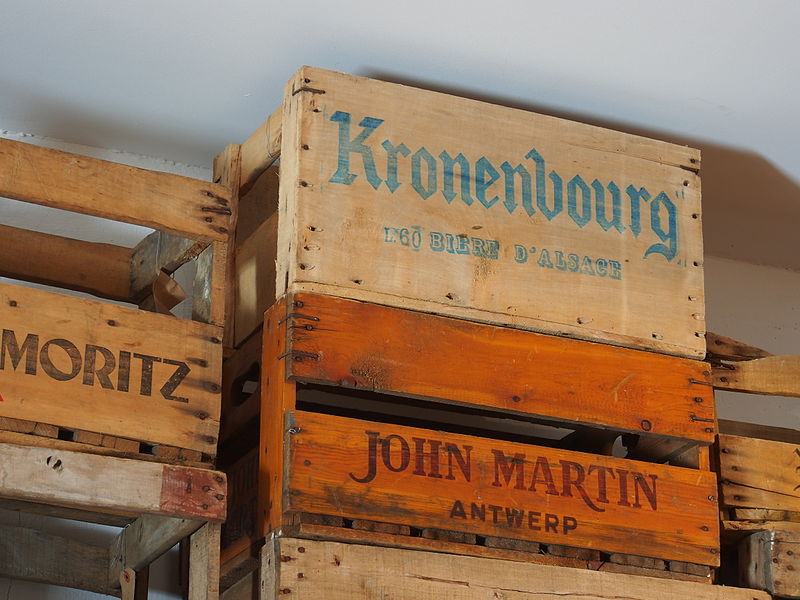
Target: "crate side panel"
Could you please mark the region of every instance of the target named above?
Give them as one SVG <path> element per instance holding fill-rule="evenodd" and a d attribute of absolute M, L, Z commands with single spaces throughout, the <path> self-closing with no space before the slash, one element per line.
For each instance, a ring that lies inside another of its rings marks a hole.
<path fill-rule="evenodd" d="M 715 433 L 715 412 L 708 364 L 692 360 L 533 333 L 322 295 L 296 294 L 295 299 L 303 304 L 292 321 L 292 350 L 317 359 L 288 362 L 293 376 L 328 383 L 483 405 L 495 409 L 644 433 L 713 442 Z"/>
<path fill-rule="evenodd" d="M 790 511 L 800 511 L 800 445 L 796 444 L 721 434 L 719 438 L 720 453 L 719 458 L 721 486 L 721 501 L 724 506 L 759 508 Z"/>
<path fill-rule="evenodd" d="M 389 425 L 297 411 L 291 415 L 293 426 L 287 434 L 289 471 L 287 482 L 286 509 L 504 537 L 510 537 L 712 565 L 719 563 L 716 491 L 716 479 L 713 473 L 406 427 Z"/>
<path fill-rule="evenodd" d="M 220 416 L 221 328 L 96 301 L 9 284 L 0 284 L 0 322 L 3 336 L 0 345 L 0 416 L 4 416 L 200 451 L 215 456 Z"/>
<path fill-rule="evenodd" d="M 301 127 L 294 176 L 281 182 L 296 198 L 296 237 L 290 281 L 298 291 L 305 284 L 342 295 L 429 311 L 700 358 L 705 354 L 704 302 L 700 205 L 699 153 L 691 149 L 536 114 L 381 82 L 306 68 L 293 97 Z"/>

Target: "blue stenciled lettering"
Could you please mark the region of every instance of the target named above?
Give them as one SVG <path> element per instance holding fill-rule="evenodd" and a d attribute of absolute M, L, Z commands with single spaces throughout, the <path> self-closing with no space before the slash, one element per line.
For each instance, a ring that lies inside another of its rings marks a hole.
<path fill-rule="evenodd" d="M 382 124 L 383 120 L 365 116 L 358 125 L 364 129 L 354 138 L 350 140 L 350 132 L 351 114 L 346 112 L 337 111 L 330 117 L 330 121 L 339 122 L 339 141 L 338 168 L 329 181 L 333 183 L 339 183 L 351 185 L 357 176 L 350 172 L 350 154 L 355 153 L 361 154 L 365 172 L 367 179 L 374 189 L 378 189 L 382 180 L 377 174 L 371 148 L 364 144 L 365 140 Z"/>
<path fill-rule="evenodd" d="M 512 167 L 508 161 L 501 164 L 505 179 L 505 198 L 503 204 L 510 215 L 519 205 L 516 200 L 515 185 L 515 174 L 519 175 L 520 181 L 522 185 L 522 201 L 524 205 L 531 205 L 532 186 L 531 175 L 522 164 Z"/>
<path fill-rule="evenodd" d="M 442 151 L 439 156 L 443 165 L 443 185 L 442 194 L 449 204 L 456 196 L 454 189 L 454 169 L 456 164 L 459 166 L 461 186 L 461 199 L 466 205 L 471 205 L 473 201 L 470 192 L 470 167 L 469 163 L 464 155 L 460 153 L 454 158 L 449 155 L 447 151 Z"/>
<path fill-rule="evenodd" d="M 619 188 L 612 180 L 607 186 L 611 195 L 612 203 L 612 219 L 608 221 L 605 203 L 605 188 L 596 178 L 591 185 L 595 192 L 595 197 L 596 219 L 598 223 L 604 231 L 608 231 L 612 227 L 621 233 L 625 229 L 621 222 L 621 201 Z"/>
<path fill-rule="evenodd" d="M 575 175 L 568 183 L 567 189 L 568 201 L 568 212 L 573 221 L 582 229 L 591 219 L 591 192 L 589 187 L 579 175 Z M 579 188 L 581 192 L 581 209 L 579 212 L 577 204 L 577 191 Z"/>
<path fill-rule="evenodd" d="M 395 147 L 388 139 L 381 143 L 387 154 L 387 172 L 385 184 L 393 194 L 401 184 L 398 180 L 398 153 L 405 157 L 409 155 L 410 151 L 405 144 L 401 143 Z"/>
<path fill-rule="evenodd" d="M 412 186 L 423 199 L 427 199 L 434 194 L 437 188 L 437 177 L 436 162 L 433 156 L 424 147 L 420 147 L 412 157 Z M 422 182 L 421 165 L 422 160 L 426 162 L 427 176 L 427 186 L 424 186 Z"/>
<path fill-rule="evenodd" d="M 676 207 L 666 193 L 662 192 L 651 202 L 651 228 L 661 241 L 666 243 L 659 243 L 651 245 L 644 253 L 644 258 L 646 258 L 651 254 L 662 254 L 669 262 L 674 258 L 677 252 L 677 230 Z M 665 231 L 662 224 L 661 211 L 662 205 L 667 213 L 667 217 L 668 229 Z"/>
<path fill-rule="evenodd" d="M 640 200 L 649 201 L 651 197 L 650 193 L 643 187 L 637 190 L 634 185 L 630 185 L 625 189 L 630 199 L 631 216 L 630 223 L 630 229 L 635 237 L 638 237 L 641 232 L 641 223 L 640 219 L 641 207 Z"/>
<path fill-rule="evenodd" d="M 475 194 L 480 203 L 488 209 L 499 200 L 499 196 L 495 196 L 490 200 L 486 200 L 486 190 L 499 179 L 500 174 L 487 158 L 482 157 L 476 162 L 475 173 Z"/>

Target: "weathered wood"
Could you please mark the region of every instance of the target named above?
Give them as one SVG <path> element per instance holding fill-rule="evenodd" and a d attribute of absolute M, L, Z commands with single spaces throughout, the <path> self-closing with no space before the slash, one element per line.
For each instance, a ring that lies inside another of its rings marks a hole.
<path fill-rule="evenodd" d="M 800 523 L 800 512 L 782 510 L 751 508 L 733 508 L 731 511 L 732 517 L 737 520 L 754 521 L 779 521 Z"/>
<path fill-rule="evenodd" d="M 236 233 L 237 237 L 237 246 L 241 246 L 266 219 L 278 210 L 279 183 L 280 185 L 279 169 L 277 165 L 273 165 L 261 174 L 251 189 L 240 196 L 239 207 L 239 216 Z"/>
<path fill-rule="evenodd" d="M 763 358 L 739 362 L 721 367 L 713 367 L 713 382 L 716 389 L 735 391 L 758 394 L 800 397 L 800 356 L 770 356 Z"/>
<path fill-rule="evenodd" d="M 727 435 L 719 435 L 719 449 L 721 504 L 725 507 L 745 507 L 792 511 L 800 511 L 800 445 Z"/>
<path fill-rule="evenodd" d="M 119 583 L 121 600 L 137 600 L 136 572 L 132 569 L 128 568 L 119 572 Z"/>
<path fill-rule="evenodd" d="M 278 214 L 274 211 L 271 216 L 256 229 L 250 237 L 237 247 L 235 254 L 235 283 L 237 291 L 237 302 L 235 308 L 235 344 L 238 346 L 262 324 L 264 312 L 275 302 L 275 260 L 271 250 L 277 244 L 277 228 Z"/>
<path fill-rule="evenodd" d="M 278 107 L 241 146 L 241 170 L 240 189 L 242 194 L 246 193 L 264 171 L 272 165 L 280 154 L 281 144 L 281 124 L 283 116 L 283 107 Z"/>
<path fill-rule="evenodd" d="M 702 575 L 692 574 L 688 573 L 656 570 L 632 565 L 622 565 L 610 562 L 603 562 L 596 570 L 605 573 L 611 573 L 649 577 L 678 581 L 691 582 L 703 584 L 711 584 L 711 567 L 704 567 L 707 571 Z"/>
<path fill-rule="evenodd" d="M 259 599 L 258 591 L 259 589 L 259 578 L 258 571 L 250 571 L 231 586 L 222 590 L 220 596 L 221 600 L 252 600 Z"/>
<path fill-rule="evenodd" d="M 723 434 L 735 436 L 756 438 L 800 445 L 800 429 L 768 426 L 728 420 L 720 419 L 718 423 L 720 434 Z"/>
<path fill-rule="evenodd" d="M 743 361 L 767 357 L 772 355 L 770 352 L 744 343 L 729 337 L 724 336 L 708 331 L 706 334 L 706 342 L 709 360 Z"/>
<path fill-rule="evenodd" d="M 773 521 L 744 521 L 736 520 L 734 521 L 722 520 L 722 530 L 727 533 L 750 533 L 764 531 L 785 531 L 800 534 L 800 523 L 795 522 Z"/>
<path fill-rule="evenodd" d="M 203 525 L 202 521 L 152 515 L 143 515 L 119 534 L 121 548 L 123 553 L 121 559 L 124 566 L 140 571 L 174 546 L 182 539 L 191 535 Z"/>
<path fill-rule="evenodd" d="M 132 302 L 139 304 L 145 297 L 151 293 L 151 285 L 156 276 L 162 271 L 168 274 L 172 274 L 182 265 L 198 256 L 209 243 L 168 234 L 160 231 L 155 231 L 147 236 L 135 247 L 130 251 L 129 284 L 129 296 Z"/>
<path fill-rule="evenodd" d="M 316 294 L 295 294 L 289 298 L 286 315 L 291 329 L 286 366 L 290 378 L 417 396 L 436 398 L 443 401 L 483 406 L 518 415 L 535 415 L 554 420 L 692 440 L 709 445 L 715 438 L 715 411 L 706 363 L 628 349 L 577 341 Z M 436 361 L 437 369 L 431 369 L 431 361 Z"/>
<path fill-rule="evenodd" d="M 472 534 L 510 537 L 711 565 L 719 564 L 716 479 L 712 473 L 486 439 L 292 410 L 286 417 L 285 431 L 287 465 L 282 485 L 275 486 L 284 490 L 281 506 L 284 512 L 295 511 L 329 514 L 464 532 Z M 276 454 L 278 438 L 273 438 L 269 454 Z M 571 482 L 580 481 L 577 489 Z"/>
<path fill-rule="evenodd" d="M 740 542 L 740 573 L 742 585 L 766 591 L 782 598 L 800 598 L 800 534 L 777 531 L 766 531 L 749 536 Z"/>
<path fill-rule="evenodd" d="M 693 149 L 518 110 L 304 66 L 287 85 L 282 119 L 281 176 L 276 288 L 278 297 L 286 291 L 313 291 L 452 316 L 698 358 L 706 355 L 699 151 Z M 653 297 L 664 310 L 652 311 Z"/>
<path fill-rule="evenodd" d="M 201 240 L 226 240 L 229 232 L 228 216 L 230 192 L 223 186 L 168 173 L 151 171 L 5 139 L 0 141 L 0 196 L 148 227 Z"/>
<path fill-rule="evenodd" d="M 220 546 L 220 525 L 216 523 L 208 523 L 195 532 L 190 539 L 190 566 L 188 599 L 193 600 L 218 600 L 219 596 L 220 564 L 219 550 Z"/>
<path fill-rule="evenodd" d="M 605 599 L 650 600 L 654 598 L 697 600 L 770 600 L 764 592 L 680 581 L 504 561 L 500 560 L 386 548 L 377 550 L 368 546 L 281 538 L 265 546 L 262 564 L 262 599 L 269 600 L 284 598 L 339 600 L 371 596 L 394 600 L 429 598 L 450 598 L 460 600 L 487 598 L 504 598 L 548 600 L 562 600 L 565 596 L 578 599 Z"/>
<path fill-rule="evenodd" d="M 110 509 L 132 514 L 145 513 L 203 520 L 223 521 L 225 517 L 225 475 L 215 471 L 52 449 L 0 444 L 0 497 L 93 510 Z"/>
<path fill-rule="evenodd" d="M 219 424 L 221 359 L 221 329 L 204 324 L 140 311 L 131 308 L 9 284 L 0 284 L 0 309 L 3 319 L 3 334 L 0 349 L 0 415 L 77 429 L 201 451 L 211 456 L 215 455 Z"/>
<path fill-rule="evenodd" d="M 4 498 L 0 498 L 0 510 L 15 511 L 86 522 L 118 527 L 124 527 L 136 519 L 135 515 L 127 515 L 114 511 L 99 512 L 23 501 Z"/>
<path fill-rule="evenodd" d="M 83 241 L 4 225 L 0 225 L 0 254 L 4 258 L 0 264 L 0 276 L 60 287 L 92 294 L 102 298 L 129 302 L 130 249 L 110 244 Z"/>
<path fill-rule="evenodd" d="M 239 196 L 241 169 L 241 146 L 234 144 L 230 144 L 214 159 L 213 168 L 213 180 L 230 189 L 230 207 L 232 212 L 230 222 L 231 235 L 229 243 L 230 251 L 226 252 L 224 274 L 229 280 L 224 283 L 224 294 L 220 297 L 223 304 L 224 332 L 224 345 L 229 348 L 234 346 L 234 326 L 236 299 L 237 291 L 234 280 L 235 266 L 235 254 L 233 250 L 236 246 L 237 230 L 239 207 Z"/>
<path fill-rule="evenodd" d="M 108 548 L 89 544 L 49 534 L 29 528 L 0 525 L 0 577 L 6 577 L 46 583 L 96 592 L 104 594 L 112 593 L 108 585 L 106 567 L 108 563 Z"/>
<path fill-rule="evenodd" d="M 193 287 L 192 319 L 222 327 L 225 319 L 225 310 L 226 284 L 225 277 L 227 258 L 227 246 L 217 242 L 208 246 L 197 258 L 195 279 Z"/>

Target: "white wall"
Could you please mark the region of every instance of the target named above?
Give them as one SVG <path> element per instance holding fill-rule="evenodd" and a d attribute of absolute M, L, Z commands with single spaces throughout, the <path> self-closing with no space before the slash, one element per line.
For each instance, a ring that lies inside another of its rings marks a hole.
<path fill-rule="evenodd" d="M 776 353 L 800 353 L 800 273 L 707 256 L 706 263 L 706 288 L 708 329 L 736 338 Z M 0 222 L 90 240 L 109 242 L 132 246 L 149 232 L 143 228 L 117 224 L 16 202 L 0 199 Z M 718 395 L 719 417 L 772 425 L 798 427 L 800 423 L 800 400 L 724 393 Z M 5 133 L 1 136 L 146 168 L 171 172 L 203 179 L 209 179 L 210 170 L 144 156 L 65 143 L 54 140 Z M 63 522 L 35 516 L 0 511 L 0 523 L 41 527 L 54 533 L 67 533 L 100 543 L 108 543 L 117 529 Z M 84 600 L 104 598 L 104 596 L 38 584 L 0 579 L 0 598 L 7 600 Z M 174 551 L 156 564 L 151 577 L 151 598 L 156 600 L 176 598 L 177 558 Z"/>

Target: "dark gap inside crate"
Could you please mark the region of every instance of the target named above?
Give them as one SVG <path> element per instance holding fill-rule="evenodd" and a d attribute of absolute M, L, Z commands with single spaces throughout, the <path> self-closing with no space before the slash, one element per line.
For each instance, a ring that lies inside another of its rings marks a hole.
<path fill-rule="evenodd" d="M 58 428 L 57 439 L 65 441 L 76 441 L 77 435 L 75 431 L 69 429 L 63 428 Z"/>
<path fill-rule="evenodd" d="M 156 445 L 143 442 L 139 442 L 139 453 L 146 455 L 156 455 Z"/>

